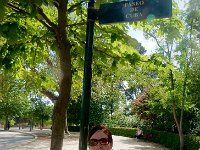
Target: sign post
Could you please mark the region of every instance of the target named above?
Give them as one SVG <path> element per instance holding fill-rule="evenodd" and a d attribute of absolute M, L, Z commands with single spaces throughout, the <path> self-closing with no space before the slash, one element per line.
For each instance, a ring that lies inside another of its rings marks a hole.
<path fill-rule="evenodd" d="M 90 1 L 88 4 L 88 13 L 87 20 L 86 39 L 85 55 L 84 70 L 83 89 L 82 99 L 81 110 L 81 118 L 80 133 L 79 146 L 79 150 L 87 150 L 87 138 L 89 127 L 89 110 L 91 95 L 91 88 L 92 70 L 92 66 L 93 48 L 94 28 L 94 24 L 96 19 L 97 18 L 95 9 L 94 8 L 94 0 L 90 0 Z"/>

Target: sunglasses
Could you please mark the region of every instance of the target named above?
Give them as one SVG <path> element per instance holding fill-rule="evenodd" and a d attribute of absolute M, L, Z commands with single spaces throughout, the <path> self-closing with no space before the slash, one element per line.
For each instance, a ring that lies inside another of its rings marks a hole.
<path fill-rule="evenodd" d="M 90 139 L 88 144 L 90 145 L 88 146 L 95 146 L 99 143 L 102 145 L 108 145 L 109 143 L 108 138 L 102 138 L 100 139 Z"/>

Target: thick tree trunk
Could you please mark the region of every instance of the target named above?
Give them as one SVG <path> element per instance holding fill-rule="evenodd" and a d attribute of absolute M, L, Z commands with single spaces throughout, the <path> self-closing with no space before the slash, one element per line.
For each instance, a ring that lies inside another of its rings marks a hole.
<path fill-rule="evenodd" d="M 68 1 L 64 0 L 58 0 L 58 19 L 57 21 L 58 23 L 56 27 L 54 27 L 55 36 L 58 47 L 57 52 L 58 55 L 60 60 L 60 72 L 61 70 L 60 77 L 60 81 L 59 86 L 60 89 L 58 98 L 54 105 L 52 125 L 52 126 L 51 146 L 50 150 L 62 150 L 63 140 L 64 136 L 64 132 L 66 124 L 66 115 L 68 104 L 70 99 L 71 85 L 72 81 L 71 62 L 71 58 L 70 53 L 71 45 L 69 40 L 68 39 L 66 30 L 67 24 L 67 16 L 66 18 L 67 12 L 67 5 Z"/>
<path fill-rule="evenodd" d="M 63 141 L 64 135 L 65 121 L 65 117 L 66 117 L 65 113 L 64 113 L 59 110 L 63 110 L 63 106 L 61 102 L 57 102 L 54 107 L 53 118 L 52 132 L 51 143 L 51 150 L 62 150 Z"/>
<path fill-rule="evenodd" d="M 52 131 L 51 144 L 51 150 L 62 150 L 63 140 L 64 136 L 64 132 L 66 125 L 66 114 L 69 101 L 70 96 L 71 84 L 71 68 L 70 66 L 67 74 L 65 71 L 65 75 L 63 75 L 65 79 L 62 80 L 61 85 L 61 93 L 60 93 L 58 101 L 56 102 L 54 106 L 53 117 Z"/>
<path fill-rule="evenodd" d="M 63 140 L 64 136 L 64 132 L 66 125 L 66 114 L 69 101 L 70 97 L 71 85 L 71 62 L 69 66 L 65 64 L 65 66 L 68 66 L 67 71 L 68 72 L 64 71 L 63 78 L 61 81 L 59 98 L 57 102 L 56 102 L 54 106 L 53 117 L 52 131 L 51 144 L 51 150 L 62 150 Z M 70 59 L 69 58 L 68 63 L 70 62 Z"/>
<path fill-rule="evenodd" d="M 59 97 L 54 106 L 53 117 L 52 131 L 51 144 L 51 150 L 62 150 L 63 140 L 64 136 L 64 132 L 66 124 L 66 115 L 68 104 L 70 99 L 71 85 L 72 79 L 71 64 L 71 60 L 70 51 L 71 47 L 70 43 L 67 38 L 66 27 L 66 15 L 67 5 L 65 0 L 59 0 L 60 4 L 58 10 L 58 27 L 56 31 L 56 38 L 58 45 L 58 52 L 57 50 L 60 60 L 60 69 L 61 73 L 60 82 L 60 86 Z"/>

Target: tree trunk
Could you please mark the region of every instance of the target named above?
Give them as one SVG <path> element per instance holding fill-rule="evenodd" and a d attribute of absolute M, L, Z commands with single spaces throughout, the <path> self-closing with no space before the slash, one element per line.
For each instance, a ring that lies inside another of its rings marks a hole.
<path fill-rule="evenodd" d="M 179 134 L 180 142 L 180 150 L 184 150 L 184 137 L 182 132 L 182 128 Z"/>
<path fill-rule="evenodd" d="M 61 103 L 65 103 L 60 100 L 60 101 L 57 102 L 54 107 L 53 116 L 52 134 L 51 141 L 51 150 L 62 150 L 63 141 L 64 135 L 64 131 L 66 124 L 65 122 L 66 118 L 66 111 L 67 107 L 63 108 L 63 107 L 67 105 L 66 104 L 64 105 Z"/>
<path fill-rule="evenodd" d="M 71 135 L 68 129 L 67 114 L 66 112 L 66 121 L 65 130 L 65 134 L 70 135 Z"/>
<path fill-rule="evenodd" d="M 5 120 L 4 130 L 8 130 L 8 115 L 7 117 L 6 115 Z"/>
<path fill-rule="evenodd" d="M 51 150 L 62 150 L 63 140 L 64 136 L 64 132 L 66 125 L 66 114 L 69 101 L 70 97 L 71 85 L 72 80 L 71 75 L 71 63 L 70 54 L 69 50 L 63 49 L 65 50 L 60 53 L 64 52 L 66 52 L 60 55 L 63 55 L 64 59 L 61 56 L 61 71 L 63 76 L 61 80 L 60 87 L 59 99 L 57 101 L 54 106 L 53 114 L 53 118 L 51 142 Z"/>
<path fill-rule="evenodd" d="M 30 130 L 29 130 L 31 133 L 32 129 L 32 121 L 30 119 Z"/>
<path fill-rule="evenodd" d="M 44 119 L 42 117 L 42 130 L 44 127 Z"/>
<path fill-rule="evenodd" d="M 21 128 L 21 121 L 19 116 L 19 123 L 18 121 L 19 131 Z"/>
<path fill-rule="evenodd" d="M 176 112 L 176 104 L 174 98 L 173 92 L 172 92 L 173 104 L 173 105 L 172 109 L 175 122 L 178 129 L 180 144 L 180 150 L 183 150 L 184 146 L 184 137 L 182 132 L 183 116 L 183 108 L 182 106 L 180 120 L 178 120 Z M 175 85 L 173 75 L 172 70 L 170 70 L 170 74 L 171 86 L 171 91 L 173 91 L 174 91 L 175 87 L 174 87 Z"/>
<path fill-rule="evenodd" d="M 183 120 L 184 106 L 184 99 L 182 100 L 183 104 L 183 105 L 181 109 L 180 123 L 180 124 L 179 139 L 180 137 L 180 150 L 183 150 L 184 148 L 184 141 L 183 128 Z"/>
<path fill-rule="evenodd" d="M 71 64 L 71 60 L 70 51 L 71 47 L 70 43 L 67 39 L 66 28 L 66 11 L 67 9 L 65 0 L 58 0 L 64 5 L 59 5 L 58 12 L 58 27 L 56 31 L 56 38 L 58 45 L 58 52 L 57 50 L 60 60 L 60 69 L 61 73 L 60 82 L 60 88 L 58 100 L 56 102 L 54 106 L 53 117 L 52 131 L 51 142 L 51 149 L 49 150 L 62 150 L 63 140 L 64 136 L 64 132 L 66 124 L 66 115 L 68 104 L 70 99 L 71 85 L 72 79 Z"/>
<path fill-rule="evenodd" d="M 21 130 L 21 125 L 19 121 L 19 130 Z"/>

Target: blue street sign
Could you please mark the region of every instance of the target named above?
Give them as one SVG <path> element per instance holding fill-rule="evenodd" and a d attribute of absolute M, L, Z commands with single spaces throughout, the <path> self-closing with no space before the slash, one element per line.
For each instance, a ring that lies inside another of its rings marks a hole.
<path fill-rule="evenodd" d="M 167 18 L 172 16 L 172 0 L 129 0 L 131 1 L 126 1 L 113 3 L 109 3 L 101 4 L 100 7 L 98 14 L 98 19 L 100 24 L 105 24 L 123 22 L 127 22 L 144 20 L 148 18 Z"/>

